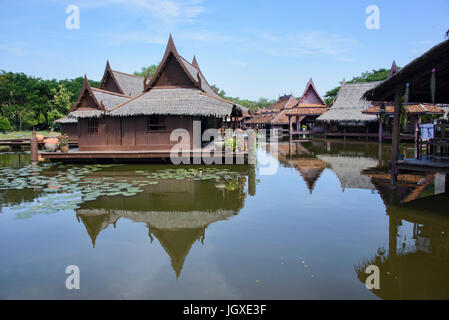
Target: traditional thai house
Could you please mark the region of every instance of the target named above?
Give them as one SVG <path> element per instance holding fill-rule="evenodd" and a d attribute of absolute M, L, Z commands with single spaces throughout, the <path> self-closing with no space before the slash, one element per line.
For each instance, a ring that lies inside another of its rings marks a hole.
<path fill-rule="evenodd" d="M 247 121 L 247 126 L 255 128 L 261 128 L 269 130 L 274 129 L 278 129 L 280 134 L 286 133 L 288 130 L 288 122 L 287 111 L 292 109 L 296 105 L 298 101 L 291 95 L 283 95 L 273 104 L 266 109 L 259 109 L 254 117 Z"/>
<path fill-rule="evenodd" d="M 377 137 L 378 125 L 378 121 L 375 115 L 361 113 L 374 105 L 363 98 L 365 92 L 373 88 L 382 82 L 347 83 L 343 80 L 342 84 L 334 103 L 327 112 L 315 119 L 320 122 L 324 128 L 323 136 L 330 137 L 353 137 L 357 138 L 362 137 Z"/>
<path fill-rule="evenodd" d="M 69 117 L 78 119 L 78 131 L 79 151 L 94 151 L 127 152 L 164 150 L 168 151 L 180 141 L 170 141 L 171 132 L 176 129 L 183 129 L 190 134 L 190 141 L 183 141 L 192 151 L 194 131 L 193 122 L 198 120 L 201 124 L 201 134 L 208 128 L 219 128 L 227 117 L 239 117 L 246 109 L 232 102 L 220 98 L 211 88 L 199 67 L 195 58 L 192 64 L 179 55 L 171 36 L 170 36 L 164 56 L 153 78 L 148 77 L 140 78 L 112 70 L 108 63 L 99 89 L 92 88 L 86 78 L 78 100 L 71 110 Z M 130 157 L 136 156 L 130 153 Z"/>
<path fill-rule="evenodd" d="M 328 107 L 316 89 L 312 79 L 310 79 L 301 97 L 296 105 L 290 110 L 286 114 L 289 124 L 289 133 L 291 137 L 294 134 L 313 134 L 318 131 L 315 127 L 315 120 L 324 113 L 328 111 Z"/>

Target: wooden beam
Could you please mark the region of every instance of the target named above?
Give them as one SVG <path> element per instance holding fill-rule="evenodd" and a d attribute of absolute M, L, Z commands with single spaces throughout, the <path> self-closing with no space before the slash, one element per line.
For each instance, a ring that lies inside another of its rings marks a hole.
<path fill-rule="evenodd" d="M 391 172 L 391 183 L 394 187 L 397 183 L 397 174 L 398 176 L 397 164 L 399 149 L 400 130 L 399 125 L 400 115 L 400 111 L 402 103 L 401 91 L 398 87 L 395 92 L 394 105 L 393 129 L 392 146 Z"/>

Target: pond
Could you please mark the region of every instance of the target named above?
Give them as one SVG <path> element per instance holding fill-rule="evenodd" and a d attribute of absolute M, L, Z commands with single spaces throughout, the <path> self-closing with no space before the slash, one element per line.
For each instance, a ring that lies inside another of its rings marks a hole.
<path fill-rule="evenodd" d="M 387 161 L 391 156 L 391 145 L 364 142 L 315 140 L 298 143 L 282 142 L 277 149 L 259 150 L 258 157 L 265 155 L 280 165 L 275 175 L 261 175 L 262 164 L 207 167 L 142 164 L 68 165 L 47 163 L 31 166 L 28 154 L 0 153 L 0 299 L 431 299 L 449 299 L 449 217 L 446 213 L 449 197 L 445 192 L 445 175 L 401 174 L 397 189 L 391 189 L 388 183 Z M 367 265 L 376 265 L 380 271 L 380 288 L 368 290 L 365 285 Z M 77 265 L 80 271 L 80 290 L 66 289 L 66 267 Z M 414 147 L 405 144 L 403 153 L 413 155 Z"/>

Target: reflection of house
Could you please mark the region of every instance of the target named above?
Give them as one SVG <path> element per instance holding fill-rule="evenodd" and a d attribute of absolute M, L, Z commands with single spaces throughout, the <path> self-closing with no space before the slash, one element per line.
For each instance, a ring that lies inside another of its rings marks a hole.
<path fill-rule="evenodd" d="M 402 174 L 398 175 L 398 182 L 395 190 L 391 191 L 390 176 L 389 172 L 379 172 L 375 170 L 368 170 L 363 171 L 363 174 L 371 178 L 372 183 L 378 191 L 385 204 L 389 205 L 413 201 L 423 196 L 429 196 L 428 191 L 429 188 L 433 188 L 435 179 L 433 174 Z M 430 195 L 436 194 L 434 187 Z"/>
<path fill-rule="evenodd" d="M 448 194 L 420 199 L 412 202 L 399 205 L 387 206 L 387 213 L 389 217 L 389 246 L 388 253 L 380 249 L 375 256 L 355 267 L 360 282 L 365 283 L 367 276 L 364 269 L 369 265 L 377 265 L 380 270 L 380 289 L 371 291 L 382 299 L 405 299 L 409 300 L 424 299 L 449 299 L 449 275 L 447 271 L 449 267 L 449 217 L 447 213 L 447 207 L 449 203 L 449 198 Z M 412 232 L 407 232 L 408 228 L 400 228 L 405 224 L 413 224 Z"/>
<path fill-rule="evenodd" d="M 91 209 L 82 209 L 77 211 L 77 217 L 85 226 L 94 247 L 98 236 L 102 230 L 106 229 L 112 224 L 116 229 L 116 223 L 120 218 L 129 219 L 135 222 L 145 223 L 149 231 L 149 236 L 152 243 L 156 237 L 170 258 L 172 266 L 178 279 L 182 270 L 186 258 L 193 244 L 197 241 L 205 242 L 205 232 L 208 226 L 214 222 L 226 220 L 237 213 L 232 210 L 204 211 L 192 211 L 182 212 L 178 211 L 168 212 L 156 212 L 152 211 L 142 212 L 119 210 Z"/>
<path fill-rule="evenodd" d="M 94 201 L 83 203 L 77 213 L 77 217 L 85 226 L 94 247 L 102 230 L 108 228 L 111 224 L 115 227 L 118 220 L 122 218 L 146 224 L 151 242 L 156 238 L 170 257 L 172 266 L 178 278 L 179 277 L 186 257 L 195 241 L 204 241 L 207 227 L 213 223 L 226 220 L 235 215 L 243 208 L 246 195 L 244 190 L 246 179 L 243 175 L 248 175 L 248 194 L 255 194 L 255 185 L 254 168 L 250 168 L 248 173 L 242 170 L 242 174 L 230 188 L 225 188 L 210 181 L 166 180 L 160 180 L 158 184 L 142 187 L 144 191 L 132 197 L 101 197 Z M 132 177 L 123 176 L 118 173 L 114 178 L 119 180 L 128 179 L 133 182 L 137 179 L 146 179 L 140 176 Z"/>
<path fill-rule="evenodd" d="M 353 189 L 369 189 L 374 190 L 375 188 L 371 181 L 370 177 L 362 174 L 362 171 L 366 169 L 376 167 L 378 163 L 378 160 L 370 158 L 362 157 L 335 156 L 329 155 L 318 155 L 317 157 L 327 163 L 328 163 L 331 168 L 337 176 L 341 184 L 342 189 L 344 190 L 348 188 Z"/>
<path fill-rule="evenodd" d="M 289 159 L 288 162 L 299 171 L 311 194 L 312 194 L 313 190 L 315 187 L 316 183 L 320 177 L 322 173 L 327 166 L 327 163 L 319 159 L 315 158 L 298 158 L 296 159 Z"/>

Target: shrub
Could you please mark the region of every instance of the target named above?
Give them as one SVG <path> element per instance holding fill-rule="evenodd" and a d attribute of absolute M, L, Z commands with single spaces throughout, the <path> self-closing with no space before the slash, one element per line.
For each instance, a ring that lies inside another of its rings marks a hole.
<path fill-rule="evenodd" d="M 0 132 L 11 131 L 12 129 L 12 127 L 9 121 L 6 117 L 0 116 Z"/>

